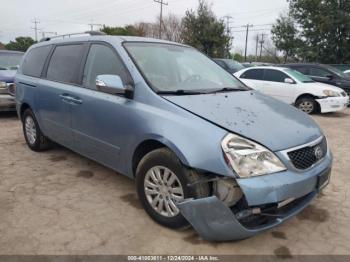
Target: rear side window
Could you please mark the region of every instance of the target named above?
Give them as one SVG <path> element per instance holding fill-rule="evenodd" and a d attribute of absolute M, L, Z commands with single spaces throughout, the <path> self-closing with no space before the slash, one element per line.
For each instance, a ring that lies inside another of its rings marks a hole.
<path fill-rule="evenodd" d="M 81 63 L 83 52 L 83 45 L 79 44 L 80 45 L 71 45 L 57 46 L 54 51 L 49 63 L 47 71 L 47 79 L 49 80 L 61 82 L 68 83 L 78 84 L 78 80 L 79 68 Z"/>
<path fill-rule="evenodd" d="M 241 76 L 240 78 L 256 80 L 263 80 L 264 70 L 262 69 L 252 69 L 245 71 Z"/>
<path fill-rule="evenodd" d="M 118 75 L 122 80 L 124 84 L 129 84 L 129 80 L 128 73 L 124 67 L 123 63 L 114 51 L 109 47 L 104 45 L 98 44 L 92 44 L 89 53 L 84 70 L 83 79 L 83 85 L 90 89 L 96 89 L 96 77 L 99 75 L 109 74 L 110 75 Z"/>
<path fill-rule="evenodd" d="M 285 78 L 290 78 L 285 74 L 284 73 L 277 70 L 273 70 L 267 69 L 265 71 L 264 79 L 265 81 L 278 82 L 284 82 Z"/>
<path fill-rule="evenodd" d="M 51 49 L 51 45 L 40 47 L 39 47 L 31 49 L 25 57 L 25 58 L 22 65 L 22 73 L 29 76 L 36 77 L 40 77 L 47 57 Z"/>

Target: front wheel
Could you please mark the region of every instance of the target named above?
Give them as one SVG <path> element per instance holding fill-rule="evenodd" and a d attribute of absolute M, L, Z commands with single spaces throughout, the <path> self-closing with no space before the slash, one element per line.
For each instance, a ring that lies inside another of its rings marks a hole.
<path fill-rule="evenodd" d="M 207 183 L 198 183 L 191 185 L 196 182 L 200 179 L 198 173 L 183 166 L 174 153 L 165 148 L 161 148 L 148 153 L 139 163 L 136 173 L 136 181 L 138 196 L 146 212 L 157 222 L 169 228 L 179 228 L 187 226 L 188 222 L 181 214 L 179 209 L 176 204 L 187 198 L 199 198 L 209 196 L 209 188 Z"/>
<path fill-rule="evenodd" d="M 306 97 L 304 98 L 298 99 L 296 103 L 296 107 L 304 112 L 308 114 L 312 114 L 316 112 L 317 108 L 317 102 L 312 98 Z"/>

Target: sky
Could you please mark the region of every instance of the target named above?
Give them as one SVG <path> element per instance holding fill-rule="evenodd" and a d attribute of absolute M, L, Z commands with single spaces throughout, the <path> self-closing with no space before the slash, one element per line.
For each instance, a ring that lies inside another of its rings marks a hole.
<path fill-rule="evenodd" d="M 81 32 L 91 29 L 89 24 L 104 24 L 110 26 L 123 26 L 127 24 L 132 24 L 136 22 L 154 22 L 160 11 L 160 5 L 151 0 L 62 0 L 1 0 L 0 33 L 0 42 L 6 43 L 18 36 L 30 36 L 35 38 L 35 34 L 33 29 L 35 19 L 40 22 L 36 26 L 40 29 L 38 35 L 39 40 L 44 32 L 48 37 L 52 31 L 61 34 Z M 288 7 L 287 0 L 207 0 L 212 4 L 212 8 L 217 17 L 232 16 L 230 24 L 233 38 L 233 50 L 243 52 L 245 45 L 245 38 L 246 34 L 243 25 L 249 24 L 254 25 L 250 30 L 248 46 L 248 54 L 255 54 L 255 42 L 254 37 L 259 33 L 269 34 L 271 26 L 270 24 L 275 22 L 280 13 L 286 11 Z M 195 9 L 198 5 L 198 0 L 165 0 L 168 5 L 164 7 L 164 15 L 171 13 L 183 17 L 187 9 Z M 93 28 L 98 30 L 98 25 Z"/>

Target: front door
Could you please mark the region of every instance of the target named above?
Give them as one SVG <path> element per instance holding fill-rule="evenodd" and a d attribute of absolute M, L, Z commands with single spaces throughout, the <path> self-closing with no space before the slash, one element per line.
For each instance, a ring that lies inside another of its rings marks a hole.
<path fill-rule="evenodd" d="M 296 84 L 286 83 L 285 84 L 285 79 L 290 77 L 286 74 L 285 73 L 280 71 L 281 70 L 269 69 L 265 69 L 264 80 L 263 82 L 265 87 L 264 86 L 265 94 L 266 94 L 271 96 L 284 102 L 289 104 L 293 104 L 295 100 L 295 88 Z"/>
<path fill-rule="evenodd" d="M 121 171 L 121 164 L 120 156 L 127 139 L 130 108 L 134 101 L 125 97 L 101 92 L 96 89 L 96 77 L 103 74 L 116 75 L 120 76 L 125 85 L 132 83 L 131 78 L 127 70 L 114 49 L 108 45 L 95 43 L 97 44 L 91 44 L 83 73 L 83 88 L 75 88 L 72 93 L 76 97 L 81 98 L 81 104 L 72 108 L 72 127 L 74 135 L 75 149 L 82 154 L 116 170 Z"/>

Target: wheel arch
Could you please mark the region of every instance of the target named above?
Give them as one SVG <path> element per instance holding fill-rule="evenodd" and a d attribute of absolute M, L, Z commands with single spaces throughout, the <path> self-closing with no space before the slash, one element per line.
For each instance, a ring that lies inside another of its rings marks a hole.
<path fill-rule="evenodd" d="M 30 105 L 27 103 L 22 103 L 20 107 L 19 114 L 20 119 L 23 120 L 22 118 L 23 114 L 25 111 L 25 110 L 30 109 L 31 109 Z"/>
<path fill-rule="evenodd" d="M 188 162 L 185 157 L 177 147 L 169 141 L 163 138 L 157 138 L 159 139 L 157 139 L 153 138 L 144 140 L 137 145 L 133 153 L 131 167 L 133 176 L 135 176 L 137 167 L 139 163 L 145 155 L 154 150 L 161 148 L 167 148 L 173 152 L 180 160 L 184 165 L 188 165 Z"/>
<path fill-rule="evenodd" d="M 304 93 L 300 95 L 296 98 L 295 103 L 296 106 L 298 101 L 299 100 L 305 98 L 310 98 L 314 99 L 314 100 L 316 104 L 317 108 L 316 110 L 319 111 L 321 110 L 321 107 L 317 100 L 318 99 L 320 98 L 310 93 Z"/>

